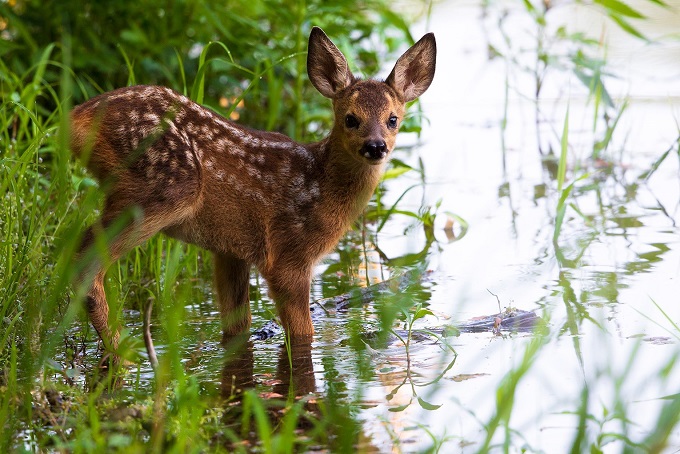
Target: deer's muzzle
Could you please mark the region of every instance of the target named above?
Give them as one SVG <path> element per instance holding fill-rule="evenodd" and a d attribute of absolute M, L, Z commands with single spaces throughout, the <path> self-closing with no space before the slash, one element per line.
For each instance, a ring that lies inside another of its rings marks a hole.
<path fill-rule="evenodd" d="M 363 156 L 370 161 L 378 162 L 383 160 L 388 154 L 388 150 L 386 144 L 383 140 L 372 140 L 364 143 L 361 152 L 362 156 Z"/>

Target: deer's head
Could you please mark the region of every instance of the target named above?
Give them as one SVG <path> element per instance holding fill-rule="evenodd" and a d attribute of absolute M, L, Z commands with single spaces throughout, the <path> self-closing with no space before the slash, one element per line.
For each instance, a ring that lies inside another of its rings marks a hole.
<path fill-rule="evenodd" d="M 434 34 L 428 33 L 403 54 L 397 61 L 391 73 L 385 81 L 363 80 L 356 78 L 350 71 L 345 57 L 320 28 L 314 27 L 310 35 L 307 62 L 308 74 L 312 83 L 319 92 L 333 101 L 335 124 L 330 139 L 336 141 L 343 150 L 355 158 L 372 165 L 384 163 L 394 147 L 397 132 L 404 117 L 406 103 L 414 100 L 426 91 L 433 80 L 436 62 L 436 46 Z"/>

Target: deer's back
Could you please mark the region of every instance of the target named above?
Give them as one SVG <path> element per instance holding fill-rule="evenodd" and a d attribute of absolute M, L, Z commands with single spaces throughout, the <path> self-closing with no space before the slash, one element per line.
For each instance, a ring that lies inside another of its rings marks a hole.
<path fill-rule="evenodd" d="M 124 203 L 160 207 L 188 201 L 193 204 L 192 215 L 165 229 L 168 234 L 210 249 L 231 252 L 257 263 L 265 259 L 262 254 L 274 231 L 291 241 L 305 230 L 319 230 L 317 207 L 320 202 L 323 169 L 316 153 L 280 134 L 252 130 L 233 123 L 168 88 L 149 86 L 138 86 L 119 89 L 94 98 L 74 109 L 72 113 L 72 150 L 86 160 L 88 168 L 101 180 L 113 179 L 114 198 L 123 194 Z"/>

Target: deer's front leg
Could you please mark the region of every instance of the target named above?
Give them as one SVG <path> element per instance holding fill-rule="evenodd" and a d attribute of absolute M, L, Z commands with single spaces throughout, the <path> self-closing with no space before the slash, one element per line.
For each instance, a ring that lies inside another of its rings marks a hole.
<path fill-rule="evenodd" d="M 229 255 L 214 253 L 214 278 L 218 304 L 221 314 L 224 337 L 229 337 L 244 333 L 249 329 L 251 322 L 251 315 L 249 301 L 249 279 L 250 265 L 246 262 Z"/>
<path fill-rule="evenodd" d="M 272 270 L 263 274 L 269 285 L 270 296 L 274 299 L 279 316 L 287 335 L 294 337 L 312 336 L 314 332 L 310 312 L 310 301 L 311 269 L 295 269 L 291 266 L 286 267 L 275 265 Z"/>

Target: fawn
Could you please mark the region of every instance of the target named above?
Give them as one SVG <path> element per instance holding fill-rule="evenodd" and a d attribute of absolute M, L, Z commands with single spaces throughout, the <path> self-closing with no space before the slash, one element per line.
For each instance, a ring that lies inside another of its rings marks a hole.
<path fill-rule="evenodd" d="M 117 260 L 122 254 L 160 232 L 211 251 L 214 257 L 214 281 L 225 337 L 240 334 L 250 327 L 249 272 L 254 264 L 266 281 L 283 326 L 289 336 L 311 336 L 314 332 L 309 310 L 312 269 L 316 262 L 333 247 L 366 206 L 381 177 L 405 112 L 405 104 L 417 98 L 429 87 L 435 72 L 436 45 L 433 33 L 427 34 L 400 57 L 386 81 L 360 80 L 350 72 L 345 57 L 320 28 L 313 27 L 309 39 L 307 62 L 309 80 L 322 95 L 332 100 L 335 122 L 329 136 L 317 143 L 300 144 L 281 134 L 252 130 L 232 122 L 169 89 L 156 86 L 133 86 L 104 93 L 72 109 L 70 146 L 102 184 L 106 195 L 100 221 L 85 232 L 79 252 L 81 256 L 94 245 L 96 232 L 110 228 L 116 219 L 133 209 L 140 213 L 107 243 L 111 260 Z M 97 259 L 79 279 L 93 279 L 85 303 L 92 323 L 107 348 L 116 350 L 119 330 L 109 327 L 109 310 L 103 286 L 105 265 Z"/>

